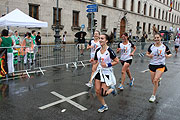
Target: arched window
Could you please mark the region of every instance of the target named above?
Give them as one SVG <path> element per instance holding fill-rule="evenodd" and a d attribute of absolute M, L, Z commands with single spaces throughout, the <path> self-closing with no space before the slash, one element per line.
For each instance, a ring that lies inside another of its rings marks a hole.
<path fill-rule="evenodd" d="M 164 20 L 164 10 L 162 13 L 162 20 Z"/>
<path fill-rule="evenodd" d="M 125 11 L 126 7 L 126 0 L 123 0 L 123 8 Z"/>
<path fill-rule="evenodd" d="M 179 17 L 177 15 L 177 23 L 179 23 Z"/>
<path fill-rule="evenodd" d="M 174 18 L 174 23 L 176 23 L 176 14 Z"/>
<path fill-rule="evenodd" d="M 156 6 L 154 9 L 154 17 L 156 17 Z"/>
<path fill-rule="evenodd" d="M 171 13 L 169 13 L 169 23 L 171 19 Z"/>
<path fill-rule="evenodd" d="M 144 15 L 146 15 L 146 4 L 144 4 Z"/>
<path fill-rule="evenodd" d="M 134 0 L 131 0 L 131 10 L 133 13 L 134 9 Z"/>
<path fill-rule="evenodd" d="M 169 0 L 167 0 L 167 5 L 169 5 Z"/>
<path fill-rule="evenodd" d="M 165 3 L 165 0 L 163 0 L 163 3 Z"/>
<path fill-rule="evenodd" d="M 172 21 L 171 21 L 172 23 L 174 19 L 174 15 L 172 13 Z"/>
<path fill-rule="evenodd" d="M 138 3 L 138 13 L 140 13 L 141 5 L 140 0 Z"/>
<path fill-rule="evenodd" d="M 177 10 L 177 3 L 176 1 L 175 9 Z"/>
<path fill-rule="evenodd" d="M 152 11 L 152 7 L 150 5 L 149 10 L 149 16 L 151 16 Z"/>
<path fill-rule="evenodd" d="M 117 0 L 113 0 L 113 7 L 117 7 Z"/>
<path fill-rule="evenodd" d="M 158 15 L 159 20 L 160 19 L 160 15 L 161 11 L 159 8 Z"/>
<path fill-rule="evenodd" d="M 168 12 L 169 11 L 166 11 L 166 15 L 165 19 L 167 22 Z"/>

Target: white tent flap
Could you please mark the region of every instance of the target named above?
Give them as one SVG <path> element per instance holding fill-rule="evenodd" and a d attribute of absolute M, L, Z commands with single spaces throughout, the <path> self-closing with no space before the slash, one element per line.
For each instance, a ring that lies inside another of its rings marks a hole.
<path fill-rule="evenodd" d="M 11 26 L 26 27 L 48 27 L 48 23 L 47 22 L 43 22 L 35 19 L 27 15 L 18 9 L 15 9 L 15 10 L 0 18 L 0 26 Z"/>

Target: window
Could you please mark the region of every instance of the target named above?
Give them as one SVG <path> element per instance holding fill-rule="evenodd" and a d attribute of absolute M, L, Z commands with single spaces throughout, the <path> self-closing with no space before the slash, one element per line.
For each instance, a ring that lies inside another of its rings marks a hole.
<path fill-rule="evenodd" d="M 117 7 L 117 0 L 113 0 L 113 7 Z"/>
<path fill-rule="evenodd" d="M 123 9 L 126 9 L 126 0 L 123 0 Z"/>
<path fill-rule="evenodd" d="M 134 7 L 134 0 L 131 0 L 131 10 L 133 13 Z"/>
<path fill-rule="evenodd" d="M 148 33 L 152 32 L 151 31 L 151 23 L 149 23 L 148 28 Z"/>
<path fill-rule="evenodd" d="M 53 8 L 53 25 L 56 25 L 57 24 L 57 8 Z M 61 24 L 61 8 L 58 9 L 59 10 L 58 13 L 58 22 L 60 26 Z"/>
<path fill-rule="evenodd" d="M 172 23 L 174 19 L 174 15 L 172 13 Z"/>
<path fill-rule="evenodd" d="M 157 29 L 158 29 L 159 32 L 160 25 L 159 24 Z"/>
<path fill-rule="evenodd" d="M 174 18 L 174 23 L 176 23 L 176 14 Z"/>
<path fill-rule="evenodd" d="M 144 15 L 146 15 L 146 4 L 144 4 Z"/>
<path fill-rule="evenodd" d="M 160 20 L 160 15 L 161 11 L 159 8 L 158 17 Z"/>
<path fill-rule="evenodd" d="M 101 25 L 101 29 L 106 29 L 106 16 L 102 15 L 102 19 L 101 22 L 102 20 Z"/>
<path fill-rule="evenodd" d="M 175 9 L 177 10 L 177 1 L 176 3 L 175 7 L 176 5 Z"/>
<path fill-rule="evenodd" d="M 144 21 L 143 23 L 143 32 L 145 32 L 146 27 L 146 23 Z"/>
<path fill-rule="evenodd" d="M 88 20 L 88 27 L 90 30 L 91 26 L 91 17 L 89 17 Z"/>
<path fill-rule="evenodd" d="M 165 31 L 167 28 L 167 26 L 165 26 Z"/>
<path fill-rule="evenodd" d="M 167 22 L 168 13 L 166 10 L 166 15 L 165 19 Z"/>
<path fill-rule="evenodd" d="M 106 5 L 106 0 L 102 0 L 102 4 Z"/>
<path fill-rule="evenodd" d="M 137 26 L 136 29 L 137 27 L 137 31 L 140 31 L 140 21 L 137 21 Z"/>
<path fill-rule="evenodd" d="M 29 16 L 30 16 L 38 20 L 39 20 L 39 5 L 33 4 L 29 4 Z"/>
<path fill-rule="evenodd" d="M 151 16 L 152 11 L 152 7 L 150 5 L 149 10 L 149 16 Z"/>
<path fill-rule="evenodd" d="M 141 7 L 141 4 L 139 0 L 138 5 L 138 13 L 140 13 L 141 9 L 140 11 Z"/>
<path fill-rule="evenodd" d="M 154 9 L 154 17 L 156 17 L 156 6 Z"/>
<path fill-rule="evenodd" d="M 163 30 L 163 26 L 161 26 L 161 30 Z"/>
<path fill-rule="evenodd" d="M 163 0 L 164 5 L 165 4 L 165 0 Z"/>
<path fill-rule="evenodd" d="M 73 27 L 79 27 L 79 11 L 73 11 L 73 24 L 72 22 Z"/>
<path fill-rule="evenodd" d="M 169 0 L 167 0 L 167 5 L 169 5 Z"/>
<path fill-rule="evenodd" d="M 169 23 L 171 18 L 171 13 L 169 13 Z"/>
<path fill-rule="evenodd" d="M 162 20 L 164 20 L 164 10 L 162 13 Z"/>

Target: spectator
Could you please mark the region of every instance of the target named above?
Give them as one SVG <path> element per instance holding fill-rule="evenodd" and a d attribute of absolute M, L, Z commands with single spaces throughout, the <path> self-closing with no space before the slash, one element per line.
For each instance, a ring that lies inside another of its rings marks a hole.
<path fill-rule="evenodd" d="M 39 31 L 36 37 L 36 42 L 38 46 L 38 55 L 41 47 L 41 36 Z"/>
<path fill-rule="evenodd" d="M 15 44 L 14 43 L 12 39 L 8 34 L 9 34 L 8 30 L 4 29 L 2 31 L 2 37 L 0 39 L 0 47 L 11 47 Z M 13 49 L 12 48 L 8 48 L 7 51 L 7 56 L 8 70 L 8 74 L 12 74 L 13 77 L 14 75 L 14 70 L 13 55 Z"/>
<path fill-rule="evenodd" d="M 79 47 L 81 56 L 82 55 L 84 55 L 83 52 L 85 48 L 85 39 L 83 33 L 81 33 L 80 37 L 78 39 Z"/>

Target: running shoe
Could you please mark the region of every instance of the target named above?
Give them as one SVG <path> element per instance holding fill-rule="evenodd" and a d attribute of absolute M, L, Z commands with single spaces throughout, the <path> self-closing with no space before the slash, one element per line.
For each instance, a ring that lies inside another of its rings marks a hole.
<path fill-rule="evenodd" d="M 92 86 L 93 88 L 93 84 L 89 82 L 85 84 L 87 86 L 91 88 Z"/>
<path fill-rule="evenodd" d="M 123 90 L 124 90 L 124 88 L 122 84 L 120 84 L 118 88 L 118 89 Z"/>
<path fill-rule="evenodd" d="M 159 78 L 158 85 L 159 87 L 161 84 L 161 82 L 162 78 Z"/>
<path fill-rule="evenodd" d="M 153 103 L 156 99 L 157 98 L 153 95 L 152 95 L 149 100 L 149 102 Z"/>
<path fill-rule="evenodd" d="M 115 87 L 114 90 L 110 93 L 114 96 L 118 95 L 117 94 L 117 91 Z"/>
<path fill-rule="evenodd" d="M 106 105 L 102 105 L 100 109 L 98 109 L 98 112 L 102 113 L 103 112 L 107 110 L 108 110 L 108 106 L 105 104 Z"/>
<path fill-rule="evenodd" d="M 133 85 L 134 79 L 133 77 L 131 81 L 130 79 L 130 84 L 129 84 L 131 88 Z"/>

